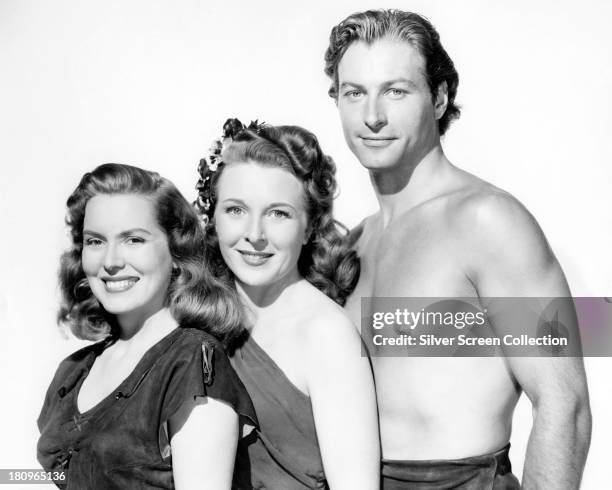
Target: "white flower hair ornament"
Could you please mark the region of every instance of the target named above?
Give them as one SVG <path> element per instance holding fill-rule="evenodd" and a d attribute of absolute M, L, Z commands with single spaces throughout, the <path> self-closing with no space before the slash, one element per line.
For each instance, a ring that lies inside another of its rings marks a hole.
<path fill-rule="evenodd" d="M 259 133 L 266 123 L 260 123 L 256 120 L 251 122 L 248 127 L 244 126 L 237 118 L 229 118 L 223 126 L 223 132 L 220 138 L 213 140 L 209 149 L 209 159 L 203 158 L 199 161 L 198 172 L 200 177 L 196 185 L 198 196 L 196 200 L 193 204 L 200 213 L 204 226 L 209 224 L 212 212 L 212 178 L 219 168 L 224 163 L 222 159 L 222 153 L 225 147 L 234 140 L 239 133 L 245 130 L 250 130 Z"/>

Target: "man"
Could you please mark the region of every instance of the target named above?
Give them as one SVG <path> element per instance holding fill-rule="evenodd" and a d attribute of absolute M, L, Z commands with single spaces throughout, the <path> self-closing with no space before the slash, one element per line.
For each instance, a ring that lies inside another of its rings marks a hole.
<path fill-rule="evenodd" d="M 509 194 L 454 166 L 445 156 L 439 139 L 460 112 L 454 102 L 459 77 L 433 26 L 417 14 L 394 10 L 355 13 L 333 28 L 325 58 L 325 70 L 332 80 L 330 94 L 337 102 L 346 141 L 363 166 L 368 169 L 381 210 L 363 221 L 354 233 L 355 245 L 362 262 L 361 278 L 346 307 L 357 325 L 361 324 L 361 297 L 570 297 L 565 277 L 534 218 Z M 518 482 L 511 472 L 508 451 L 513 410 L 523 390 L 533 405 L 534 420 L 526 454 L 522 485 L 526 488 L 565 489 L 578 488 L 588 449 L 591 423 L 585 375 L 581 357 L 538 358 L 497 356 L 468 358 L 420 357 L 372 357 L 376 381 L 383 456 L 383 488 L 518 488 Z"/>

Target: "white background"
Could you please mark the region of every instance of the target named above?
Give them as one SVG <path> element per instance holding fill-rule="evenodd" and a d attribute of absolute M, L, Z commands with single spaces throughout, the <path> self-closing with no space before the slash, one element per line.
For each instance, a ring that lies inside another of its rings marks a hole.
<path fill-rule="evenodd" d="M 83 173 L 104 162 L 130 163 L 154 170 L 173 180 L 191 201 L 194 197 L 197 164 L 227 117 L 237 116 L 244 121 L 257 118 L 273 124 L 300 124 L 317 134 L 325 151 L 336 159 L 341 192 L 337 202 L 337 216 L 351 226 L 377 208 L 367 175 L 346 147 L 333 101 L 326 94 L 329 83 L 323 73 L 323 55 L 331 27 L 352 12 L 374 7 L 397 7 L 423 13 L 435 24 L 461 76 L 457 100 L 463 107 L 463 115 L 450 129 L 444 144 L 451 161 L 516 195 L 538 219 L 567 274 L 574 295 L 612 296 L 611 146 L 612 4 L 605 1 L 409 1 L 386 4 L 353 0 L 296 2 L 268 1 L 65 1 L 0 0 L 0 409 L 0 468 L 35 468 L 36 420 L 45 390 L 59 361 L 83 343 L 64 338 L 55 324 L 58 257 L 69 241 L 63 222 L 65 201 Z M 608 481 L 612 402 L 609 377 L 612 359 L 586 359 L 594 420 L 593 439 L 582 488 L 599 489 Z M 515 414 L 512 456 L 515 472 L 520 475 L 532 412 L 524 396 Z"/>

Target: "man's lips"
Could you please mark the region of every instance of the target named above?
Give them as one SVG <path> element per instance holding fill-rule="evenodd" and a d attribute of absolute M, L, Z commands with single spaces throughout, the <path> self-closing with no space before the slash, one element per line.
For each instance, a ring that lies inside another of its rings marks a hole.
<path fill-rule="evenodd" d="M 359 136 L 365 146 L 370 147 L 385 147 L 389 145 L 398 138 L 394 137 L 372 136 Z"/>

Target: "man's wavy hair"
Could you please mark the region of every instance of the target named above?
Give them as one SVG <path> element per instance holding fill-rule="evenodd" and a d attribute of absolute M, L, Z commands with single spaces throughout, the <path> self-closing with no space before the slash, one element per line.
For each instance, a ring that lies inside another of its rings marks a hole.
<path fill-rule="evenodd" d="M 425 64 L 425 75 L 434 104 L 438 88 L 445 81 L 447 85 L 448 95 L 448 103 L 445 113 L 438 121 L 439 135 L 444 134 L 453 120 L 459 117 L 460 109 L 455 102 L 459 79 L 458 74 L 450 57 L 441 44 L 439 34 L 427 19 L 415 13 L 392 9 L 381 9 L 355 13 L 346 18 L 333 28 L 330 35 L 330 42 L 325 54 L 325 72 L 333 81 L 328 93 L 336 100 L 338 96 L 338 66 L 346 51 L 352 43 L 361 41 L 370 45 L 381 39 L 387 39 L 408 42 L 422 57 Z"/>
<path fill-rule="evenodd" d="M 98 340 L 108 335 L 116 335 L 118 327 L 115 317 L 107 312 L 93 294 L 82 267 L 83 227 L 87 202 L 96 195 L 134 194 L 145 197 L 151 201 L 155 210 L 157 223 L 167 236 L 170 253 L 175 264 L 167 294 L 167 304 L 173 317 L 182 326 L 189 326 L 208 331 L 227 343 L 241 333 L 241 310 L 236 292 L 231 285 L 211 273 L 205 250 L 205 238 L 197 213 L 172 183 L 158 174 L 128 165 L 110 163 L 99 166 L 91 172 L 85 174 L 67 202 L 67 222 L 72 240 L 71 248 L 62 255 L 59 276 L 62 299 L 58 317 L 59 323 L 68 325 L 76 337 L 89 340 Z"/>
<path fill-rule="evenodd" d="M 359 278 L 360 264 L 356 253 L 350 249 L 347 238 L 346 228 L 334 219 L 332 213 L 336 189 L 335 164 L 331 158 L 324 155 L 314 134 L 298 126 L 275 126 L 251 124 L 248 129 L 235 119 L 229 119 L 224 126 L 224 134 L 229 142 L 224 148 L 221 156 L 223 163 L 212 171 L 204 160 L 199 169 L 201 179 L 198 187 L 201 198 L 194 203 L 199 212 L 208 217 L 206 228 L 207 248 L 215 267 L 214 273 L 226 281 L 235 279 L 222 258 L 214 225 L 214 217 L 219 179 L 225 166 L 237 162 L 253 162 L 260 165 L 278 167 L 286 170 L 295 176 L 302 184 L 308 218 L 309 239 L 302 248 L 298 263 L 298 270 L 304 278 L 340 305 L 344 304 L 348 295 L 353 291 Z M 208 209 L 202 205 L 207 202 Z"/>

